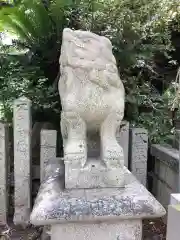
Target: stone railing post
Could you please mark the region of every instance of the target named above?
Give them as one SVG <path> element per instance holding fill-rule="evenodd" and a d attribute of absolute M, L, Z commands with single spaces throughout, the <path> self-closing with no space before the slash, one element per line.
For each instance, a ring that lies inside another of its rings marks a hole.
<path fill-rule="evenodd" d="M 129 154 L 128 156 L 129 152 L 129 122 L 125 121 L 124 122 L 123 120 L 122 125 L 117 133 L 117 140 L 120 145 L 123 149 L 124 155 L 124 167 L 125 165 L 128 169 L 129 167 L 129 162 L 128 164 L 129 158 Z"/>
<path fill-rule="evenodd" d="M 42 130 L 41 132 L 41 136 L 40 153 L 40 175 L 41 183 L 46 175 L 46 168 L 47 162 L 51 159 L 56 158 L 56 147 L 57 135 L 57 131 L 55 130 Z"/>
<path fill-rule="evenodd" d="M 14 221 L 15 224 L 24 226 L 29 223 L 29 218 L 31 210 L 31 133 L 32 129 L 31 122 L 31 101 L 25 97 L 22 97 L 14 101 L 14 113 L 13 117 L 14 125 L 14 189 L 14 202 L 15 206 Z"/>
<path fill-rule="evenodd" d="M 9 189 L 10 181 L 9 183 L 10 172 L 9 153 L 9 128 L 8 124 L 0 123 L 0 167 L 1 171 L 0 178 L 0 188 L 1 192 L 0 197 L 0 224 L 3 225 L 7 223 L 8 212 L 9 208 Z"/>
<path fill-rule="evenodd" d="M 147 163 L 148 143 L 148 131 L 142 128 L 133 128 L 131 129 L 130 130 L 130 147 L 131 145 L 130 154 L 130 170 L 143 185 L 146 186 L 147 182 Z"/>

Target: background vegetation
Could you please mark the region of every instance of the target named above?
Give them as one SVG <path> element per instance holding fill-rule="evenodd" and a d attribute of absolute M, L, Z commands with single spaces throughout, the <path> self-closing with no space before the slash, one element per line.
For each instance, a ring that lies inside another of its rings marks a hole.
<path fill-rule="evenodd" d="M 57 89 L 57 82 L 60 76 L 58 59 L 60 54 L 63 27 L 69 27 L 75 29 L 80 29 L 89 30 L 101 35 L 107 36 L 112 42 L 121 78 L 125 86 L 126 92 L 126 108 L 125 117 L 133 125 L 146 127 L 149 131 L 151 142 L 166 141 L 173 130 L 173 113 L 171 110 L 171 103 L 174 96 L 174 85 L 176 74 L 180 61 L 180 3 L 176 0 L 132 0 L 38 0 L 15 0 L 13 1 L 5 1 L 0 3 L 0 29 L 1 33 L 0 48 L 0 100 L 2 112 L 2 118 L 7 121 L 12 121 L 12 106 L 13 100 L 22 95 L 29 97 L 33 102 L 33 117 L 34 121 L 50 121 L 59 127 L 60 111 L 61 107 Z M 5 46 L 2 40 L 4 32 L 15 36 L 11 46 Z"/>

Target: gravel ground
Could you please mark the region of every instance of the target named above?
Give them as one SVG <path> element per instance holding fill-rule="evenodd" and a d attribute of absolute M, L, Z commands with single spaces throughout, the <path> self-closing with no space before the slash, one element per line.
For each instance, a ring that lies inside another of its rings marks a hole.
<path fill-rule="evenodd" d="M 146 220 L 143 221 L 143 240 L 166 240 L 166 226 L 162 220 L 161 217 L 160 219 Z M 31 227 L 25 230 L 17 228 L 12 224 L 10 224 L 11 229 L 12 227 L 11 235 L 10 239 L 15 240 L 40 240 L 41 231 L 42 229 Z M 5 228 L 1 227 L 0 229 L 1 233 L 4 229 Z"/>
<path fill-rule="evenodd" d="M 19 228 L 15 226 L 12 224 L 9 225 L 10 229 L 9 234 L 7 234 L 11 237 L 8 239 L 17 240 L 40 240 L 41 230 L 42 230 L 41 228 L 37 228 L 33 227 L 32 226 L 25 229 Z M 0 227 L 1 233 L 8 228 L 4 227 L 1 227 L 1 229 Z M 2 239 L 4 240 L 4 238 Z M 1 240 L 1 237 L 0 239 Z"/>
<path fill-rule="evenodd" d="M 166 225 L 161 218 L 157 219 L 149 220 L 144 220 L 143 223 L 143 240 L 166 240 Z"/>

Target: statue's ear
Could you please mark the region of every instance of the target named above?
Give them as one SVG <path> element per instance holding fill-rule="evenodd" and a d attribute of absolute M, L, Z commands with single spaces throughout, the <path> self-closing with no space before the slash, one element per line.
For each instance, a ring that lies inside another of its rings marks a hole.
<path fill-rule="evenodd" d="M 72 33 L 73 31 L 69 28 L 64 28 L 63 33 L 63 34 L 68 33 Z"/>
<path fill-rule="evenodd" d="M 70 28 L 64 28 L 63 33 L 63 40 L 68 40 L 68 42 L 71 38 L 72 40 L 73 32 Z"/>

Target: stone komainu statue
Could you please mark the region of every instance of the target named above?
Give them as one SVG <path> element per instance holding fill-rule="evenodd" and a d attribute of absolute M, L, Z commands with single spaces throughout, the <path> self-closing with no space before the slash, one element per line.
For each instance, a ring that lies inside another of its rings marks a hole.
<path fill-rule="evenodd" d="M 62 105 L 61 124 L 61 129 L 63 138 L 64 152 L 64 157 L 65 161 L 71 161 L 75 164 L 79 164 L 83 167 L 87 159 L 87 137 L 88 133 L 98 132 L 100 137 L 101 153 L 101 158 L 109 169 L 118 166 L 123 165 L 124 158 L 122 149 L 117 142 L 116 137 L 116 129 L 119 127 L 124 115 L 124 88 L 122 82 L 119 77 L 115 59 L 112 53 L 112 46 L 110 40 L 104 37 L 94 34 L 90 32 L 77 30 L 75 31 L 66 28 L 63 32 L 63 39 L 60 60 L 60 66 L 61 76 L 59 82 L 59 91 Z"/>

